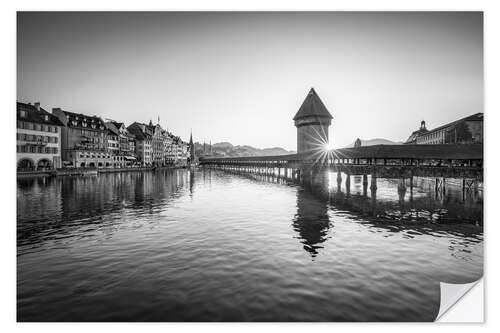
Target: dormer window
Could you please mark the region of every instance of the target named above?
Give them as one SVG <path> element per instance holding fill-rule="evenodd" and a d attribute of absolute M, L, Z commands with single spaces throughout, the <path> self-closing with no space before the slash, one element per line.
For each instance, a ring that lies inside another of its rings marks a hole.
<path fill-rule="evenodd" d="M 27 112 L 25 110 L 21 110 L 20 113 L 20 117 L 25 118 L 27 117 Z"/>

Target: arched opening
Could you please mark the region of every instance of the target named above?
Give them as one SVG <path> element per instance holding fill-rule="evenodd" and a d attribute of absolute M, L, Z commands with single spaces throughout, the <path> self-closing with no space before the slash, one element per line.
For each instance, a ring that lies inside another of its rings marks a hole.
<path fill-rule="evenodd" d="M 98 166 L 99 168 L 103 167 L 103 163 L 102 162 L 98 162 Z"/>
<path fill-rule="evenodd" d="M 30 159 L 28 158 L 24 158 L 19 161 L 17 165 L 17 171 L 31 171 L 35 170 L 34 162 Z"/>
<path fill-rule="evenodd" d="M 110 167 L 112 165 L 108 162 L 106 162 L 106 167 Z"/>
<path fill-rule="evenodd" d="M 40 159 L 37 164 L 37 170 L 41 171 L 50 170 L 52 166 L 51 162 L 47 159 Z"/>
<path fill-rule="evenodd" d="M 88 166 L 92 168 L 95 168 L 95 163 L 94 162 L 90 162 Z"/>
<path fill-rule="evenodd" d="M 85 167 L 86 166 L 85 162 L 81 162 L 80 167 Z"/>

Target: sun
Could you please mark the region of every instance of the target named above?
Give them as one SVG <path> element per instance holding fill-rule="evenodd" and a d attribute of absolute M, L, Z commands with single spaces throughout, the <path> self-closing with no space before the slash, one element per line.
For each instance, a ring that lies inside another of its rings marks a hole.
<path fill-rule="evenodd" d="M 324 144 L 324 149 L 328 151 L 335 149 L 335 148 L 332 142 L 328 142 Z"/>

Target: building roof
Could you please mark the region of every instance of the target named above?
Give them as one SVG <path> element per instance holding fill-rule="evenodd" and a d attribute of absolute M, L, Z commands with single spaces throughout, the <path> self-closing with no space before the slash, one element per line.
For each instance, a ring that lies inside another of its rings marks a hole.
<path fill-rule="evenodd" d="M 85 129 L 94 130 L 106 130 L 107 128 L 104 122 L 100 117 L 93 115 L 92 116 L 79 113 L 76 113 L 64 110 L 60 108 L 53 108 L 53 113 L 59 116 L 59 118 L 66 126 L 71 127 L 80 127 Z M 84 123 L 89 125 L 96 124 L 96 129 L 91 126 L 84 126 Z M 76 122 L 76 125 L 73 125 L 73 121 Z"/>
<path fill-rule="evenodd" d="M 388 159 L 395 158 L 433 159 L 440 160 L 438 159 L 479 160 L 483 159 L 483 144 L 423 144 L 421 145 L 383 145 L 363 146 L 355 148 L 347 148 L 337 149 L 332 151 L 333 155 L 338 158 L 384 158 Z M 272 161 L 276 160 L 287 161 L 294 161 L 301 160 L 301 155 L 297 154 L 289 154 L 291 155 L 267 156 L 235 157 L 218 157 L 205 158 L 205 160 L 229 160 L 252 161 Z"/>
<path fill-rule="evenodd" d="M 363 146 L 356 148 L 348 148 L 338 149 L 333 152 L 340 158 L 407 158 L 422 159 L 483 159 L 483 144 L 422 144 L 420 145 L 383 145 Z"/>
<path fill-rule="evenodd" d="M 140 141 L 145 140 L 150 140 L 151 138 L 151 134 L 146 131 L 146 129 L 147 125 L 135 122 L 134 123 L 128 126 L 127 129 L 130 133 L 134 135 L 136 139 Z"/>
<path fill-rule="evenodd" d="M 36 106 L 28 103 L 17 102 L 16 108 L 17 120 L 56 126 L 65 126 L 59 119 L 59 118 L 48 112 L 42 108 L 38 110 Z M 26 117 L 20 117 L 21 111 L 26 111 Z"/>
<path fill-rule="evenodd" d="M 484 115 L 483 113 L 477 113 L 472 115 L 471 115 L 457 120 L 447 124 L 440 126 L 429 131 L 428 133 L 430 133 L 455 125 L 464 121 L 483 121 Z"/>
<path fill-rule="evenodd" d="M 317 94 L 313 87 L 311 89 L 302 104 L 298 111 L 292 120 L 296 120 L 305 117 L 312 116 L 323 117 L 331 119 L 333 118 Z"/>
<path fill-rule="evenodd" d="M 120 133 L 114 122 L 106 122 L 105 125 L 113 134 L 119 136 L 120 134 Z"/>
<path fill-rule="evenodd" d="M 123 122 L 110 121 L 110 123 L 111 123 L 115 126 L 118 131 L 124 124 Z"/>
<path fill-rule="evenodd" d="M 406 141 L 405 143 L 410 143 L 415 141 L 418 136 L 425 134 L 429 132 L 430 131 L 425 128 L 421 128 L 413 132 L 412 133 Z"/>
<path fill-rule="evenodd" d="M 416 140 L 417 137 L 424 135 L 432 134 L 433 133 L 453 126 L 465 121 L 483 121 L 484 114 L 482 113 L 477 113 L 472 115 L 471 115 L 446 124 L 430 130 L 425 129 L 425 132 L 421 129 L 418 130 L 413 132 L 410 136 L 406 142 L 406 143 L 410 143 Z"/>

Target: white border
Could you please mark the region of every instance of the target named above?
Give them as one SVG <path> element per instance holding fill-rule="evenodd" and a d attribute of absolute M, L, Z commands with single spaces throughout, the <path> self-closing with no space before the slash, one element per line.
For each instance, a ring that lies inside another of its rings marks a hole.
<path fill-rule="evenodd" d="M 493 207 L 499 202 L 495 187 L 498 183 L 498 173 L 494 170 L 499 163 L 497 151 L 499 143 L 498 116 L 500 112 L 498 97 L 500 93 L 499 67 L 500 55 L 499 49 L 500 15 L 498 5 L 499 1 L 448 1 L 444 0 L 398 1 L 381 0 L 377 1 L 298 1 L 294 0 L 282 1 L 263 0 L 243 1 L 215 0 L 209 1 L 132 1 L 128 0 L 114 1 L 95 0 L 79 1 L 46 0 L 42 1 L 3 1 L 0 19 L 3 48 L 1 54 L 2 77 L 1 96 L 3 123 L 2 131 L 3 155 L 7 157 L 1 162 L 2 208 L 5 213 L 1 231 L 2 261 L 0 315 L 3 332 L 17 331 L 62 332 L 114 331 L 127 332 L 142 330 L 163 332 L 172 329 L 183 331 L 198 329 L 205 331 L 224 332 L 228 331 L 281 330 L 289 332 L 302 332 L 308 330 L 330 332 L 335 329 L 344 328 L 359 330 L 366 329 L 372 332 L 410 331 L 451 329 L 455 332 L 476 330 L 482 328 L 490 329 L 499 326 L 494 314 L 498 309 L 494 295 L 500 295 L 498 286 L 500 282 L 496 257 L 500 254 L 499 247 L 500 221 L 495 220 Z M 485 153 L 486 157 L 485 180 L 485 233 L 486 237 L 485 262 L 485 269 L 488 294 L 486 309 L 486 325 L 429 324 L 327 324 L 317 323 L 312 327 L 301 324 L 149 324 L 16 324 L 15 320 L 16 308 L 16 233 L 15 222 L 16 218 L 15 181 L 15 123 L 14 102 L 16 98 L 15 86 L 16 74 L 16 10 L 232 10 L 424 10 L 485 10 L 485 132 L 486 138 Z M 488 261 L 490 253 L 493 259 Z"/>

